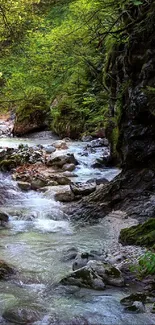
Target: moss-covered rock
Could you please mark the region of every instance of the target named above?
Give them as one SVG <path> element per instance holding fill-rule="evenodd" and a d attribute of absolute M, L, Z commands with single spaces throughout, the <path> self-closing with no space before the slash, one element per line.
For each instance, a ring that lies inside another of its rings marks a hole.
<path fill-rule="evenodd" d="M 44 129 L 47 125 L 47 118 L 49 111 L 49 109 L 45 98 L 43 95 L 35 94 L 33 97 L 28 100 L 23 102 L 18 108 L 16 112 L 16 118 L 14 127 L 13 132 L 14 135 L 21 135 L 38 130 Z"/>
<path fill-rule="evenodd" d="M 102 290 L 104 289 L 106 284 L 120 287 L 124 285 L 124 279 L 120 270 L 117 268 L 108 263 L 92 260 L 90 260 L 86 265 L 82 267 L 77 269 L 61 280 L 61 283 L 65 285 L 76 285 L 80 287 L 84 287 L 91 288 L 98 290 Z"/>
<path fill-rule="evenodd" d="M 9 171 L 17 166 L 17 163 L 15 159 L 5 159 L 1 161 L 0 164 L 0 170 L 5 171 Z"/>
<path fill-rule="evenodd" d="M 151 219 L 142 224 L 128 228 L 122 229 L 120 233 L 119 240 L 123 245 L 132 245 L 132 244 L 136 245 L 140 245 L 148 247 L 152 247 L 155 243 L 155 219 L 153 218 L 151 218 Z"/>

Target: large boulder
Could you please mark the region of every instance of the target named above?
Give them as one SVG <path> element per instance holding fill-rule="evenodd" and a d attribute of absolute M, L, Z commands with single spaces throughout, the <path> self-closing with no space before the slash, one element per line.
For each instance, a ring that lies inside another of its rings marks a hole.
<path fill-rule="evenodd" d="M 29 100 L 20 104 L 16 112 L 16 117 L 13 132 L 14 135 L 21 135 L 36 131 L 36 130 L 40 130 L 44 129 L 47 125 L 47 119 L 49 111 L 49 108 L 46 102 L 46 100 L 44 96 L 40 94 L 34 94 Z"/>
<path fill-rule="evenodd" d="M 78 163 L 73 154 L 69 154 L 69 153 L 67 154 L 58 156 L 54 156 L 52 155 L 48 157 L 46 162 L 47 166 L 51 166 L 61 168 L 66 164 L 72 164 L 77 165 Z"/>
<path fill-rule="evenodd" d="M 72 172 L 75 168 L 75 164 L 71 163 L 69 164 L 65 164 L 63 165 L 63 169 L 64 171 L 68 171 Z"/>
<path fill-rule="evenodd" d="M 73 271 L 74 271 L 83 267 L 87 265 L 88 261 L 93 260 L 98 261 L 102 261 L 104 262 L 107 256 L 106 252 L 102 251 L 101 252 L 95 251 L 91 251 L 88 253 L 89 252 L 77 253 L 74 261 L 72 267 Z"/>
<path fill-rule="evenodd" d="M 78 182 L 76 183 L 71 183 L 70 185 L 72 192 L 76 195 L 84 195 L 82 196 L 88 195 L 96 190 L 96 183 L 94 182 L 89 183 L 91 182 L 82 183 Z"/>
<path fill-rule="evenodd" d="M 73 193 L 68 185 L 64 186 L 63 185 L 63 189 L 62 186 L 59 191 L 60 192 L 55 193 L 54 197 L 56 201 L 65 202 L 69 202 L 74 201 L 75 198 Z"/>
<path fill-rule="evenodd" d="M 124 286 L 124 279 L 120 270 L 117 268 L 108 263 L 97 261 L 90 260 L 85 266 L 79 269 L 72 272 L 64 278 L 61 280 L 61 284 L 68 285 L 76 285 L 80 287 L 84 287 L 99 290 L 103 290 L 107 284 L 120 287 L 120 286 Z"/>

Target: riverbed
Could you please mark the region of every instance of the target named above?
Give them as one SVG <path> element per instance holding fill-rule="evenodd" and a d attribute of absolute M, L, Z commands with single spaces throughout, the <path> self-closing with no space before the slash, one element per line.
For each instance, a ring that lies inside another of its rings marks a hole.
<path fill-rule="evenodd" d="M 26 192 L 21 191 L 14 180 L 13 181 L 10 174 L 0 173 L 0 188 L 5 187 L 6 195 L 6 203 L 0 208 L 9 214 L 9 222 L 6 228 L 1 227 L 0 232 L 0 246 L 1 258 L 10 263 L 18 270 L 19 276 L 14 279 L 0 282 L 0 324 L 28 324 L 28 322 L 23 323 L 18 320 L 21 317 L 12 319 L 8 317 L 5 321 L 1 316 L 8 310 L 18 310 L 23 308 L 26 310 L 36 312 L 39 317 L 30 324 L 41 325 L 59 324 L 100 325 L 151 325 L 155 324 L 155 320 L 152 314 L 139 314 L 125 313 L 124 308 L 120 303 L 120 299 L 130 293 L 129 289 L 126 287 L 122 289 L 110 288 L 104 291 L 99 291 L 85 289 L 69 288 L 58 285 L 59 281 L 67 274 L 71 271 L 72 261 L 65 261 L 64 256 L 69 249 L 75 248 L 80 252 L 88 252 L 91 250 L 113 252 L 119 250 L 120 246 L 117 242 L 118 228 L 115 234 L 114 223 L 110 222 L 108 217 L 103 219 L 99 224 L 80 227 L 72 222 L 66 215 L 63 203 L 57 202 L 52 198 L 48 198 L 41 192 L 32 191 Z M 75 171 L 76 176 L 75 179 L 82 182 L 91 179 L 103 177 L 110 181 L 120 172 L 117 168 L 93 168 L 92 165 L 103 153 L 104 148 L 100 147 L 87 155 L 82 155 L 83 151 L 87 144 L 79 141 L 68 141 L 68 147 L 67 152 L 74 154 L 79 163 Z M 32 146 L 40 144 L 44 145 L 53 143 L 60 140 L 52 136 L 38 135 L 27 138 L 0 138 L 0 146 L 7 147 L 17 147 L 20 143 L 27 144 Z M 128 221 L 120 221 L 120 228 L 126 226 Z"/>

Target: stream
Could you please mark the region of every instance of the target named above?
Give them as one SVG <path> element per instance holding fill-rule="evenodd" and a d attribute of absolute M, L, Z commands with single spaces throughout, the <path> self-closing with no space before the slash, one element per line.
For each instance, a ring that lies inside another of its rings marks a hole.
<path fill-rule="evenodd" d="M 4 320 L 2 317 L 3 313 L 10 309 L 22 308 L 40 316 L 30 324 L 41 325 L 69 325 L 73 324 L 84 325 L 151 325 L 155 324 L 155 319 L 149 314 L 141 314 L 125 313 L 124 308 L 120 303 L 120 299 L 126 296 L 130 293 L 128 288 L 111 288 L 104 291 L 99 291 L 84 289 L 78 289 L 65 287 L 57 284 L 71 269 L 72 261 L 65 261 L 64 256 L 68 249 L 75 248 L 82 252 L 103 249 L 107 251 L 113 250 L 113 237 L 111 225 L 107 220 L 103 220 L 100 224 L 90 226 L 80 227 L 69 221 L 64 211 L 63 204 L 45 196 L 44 193 L 34 191 L 24 192 L 20 190 L 9 174 L 0 173 L 0 188 L 6 187 L 6 203 L 1 208 L 1 212 L 3 210 L 9 214 L 9 222 L 7 227 L 1 227 L 0 232 L 0 258 L 13 265 L 19 272 L 19 277 L 5 281 L 0 281 L 0 324 L 28 324 L 31 322 L 19 322 L 17 318 Z M 117 168 L 93 168 L 91 167 L 95 160 L 102 155 L 103 148 L 99 147 L 96 151 L 91 153 L 87 156 L 81 154 L 84 148 L 88 144 L 78 141 L 68 143 L 69 148 L 67 152 L 73 153 L 80 164 L 76 168 L 75 172 L 77 176 L 73 180 L 84 181 L 90 179 L 104 177 L 110 181 L 120 172 Z M 45 145 L 59 140 L 53 137 L 39 136 L 36 135 L 30 138 L 0 138 L 0 146 L 15 147 L 21 143 L 31 145 L 41 144 Z"/>

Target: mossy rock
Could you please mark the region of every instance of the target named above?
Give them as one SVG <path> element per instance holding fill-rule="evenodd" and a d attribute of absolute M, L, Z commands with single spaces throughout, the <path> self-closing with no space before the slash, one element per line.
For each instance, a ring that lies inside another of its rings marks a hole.
<path fill-rule="evenodd" d="M 48 123 L 47 120 L 48 120 L 50 111 L 45 96 L 40 94 L 35 94 L 33 97 L 26 101 L 22 102 L 22 103 L 18 108 L 16 112 L 16 118 L 14 127 L 13 132 L 14 135 L 20 135 L 39 130 L 45 129 L 45 126 L 46 128 Z"/>
<path fill-rule="evenodd" d="M 139 245 L 149 247 L 153 247 L 155 243 L 155 219 L 153 218 L 150 219 L 144 223 L 136 226 L 133 226 L 129 228 L 122 229 L 120 233 L 119 240 L 123 245 Z"/>
<path fill-rule="evenodd" d="M 147 298 L 146 294 L 142 292 L 136 292 L 138 293 L 133 293 L 129 296 L 125 297 L 124 298 L 120 300 L 120 303 L 125 306 L 127 306 L 132 305 L 134 301 L 139 301 L 143 303 L 147 302 L 146 301 L 146 297 Z"/>
<path fill-rule="evenodd" d="M 9 171 L 17 166 L 17 163 L 15 159 L 4 159 L 6 160 L 2 160 L 0 163 L 0 170 L 5 171 Z"/>

